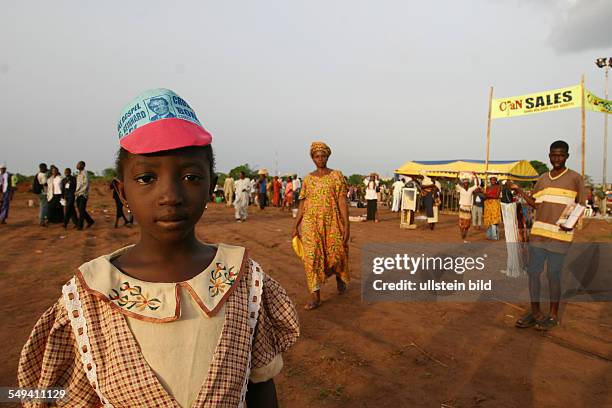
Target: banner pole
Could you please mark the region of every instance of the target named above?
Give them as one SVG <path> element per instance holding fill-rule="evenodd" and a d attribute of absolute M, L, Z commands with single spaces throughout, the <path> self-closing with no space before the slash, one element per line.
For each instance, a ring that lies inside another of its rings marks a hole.
<path fill-rule="evenodd" d="M 603 175 L 602 179 L 603 189 L 604 194 L 606 194 L 607 188 L 607 155 L 608 145 L 607 141 L 608 137 L 608 117 L 609 113 L 604 112 L 604 134 L 603 157 Z M 605 68 L 605 99 L 608 100 L 608 74 L 609 68 L 608 64 Z M 607 213 L 607 196 L 603 201 L 604 215 L 608 214 Z"/>
<path fill-rule="evenodd" d="M 487 186 L 487 175 L 489 164 L 490 142 L 491 117 L 492 111 L 493 87 L 491 85 L 489 94 L 488 111 L 487 133 L 486 134 L 486 149 L 485 172 L 484 177 L 485 185 L 485 191 Z"/>
<path fill-rule="evenodd" d="M 584 80 L 585 76 L 582 73 L 581 80 L 581 174 L 584 180 L 585 174 L 585 141 L 586 137 L 585 130 L 585 97 Z"/>

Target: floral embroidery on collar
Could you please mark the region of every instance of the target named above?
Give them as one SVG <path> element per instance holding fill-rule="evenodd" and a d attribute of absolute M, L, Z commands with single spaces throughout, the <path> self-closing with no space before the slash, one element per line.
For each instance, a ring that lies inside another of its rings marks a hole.
<path fill-rule="evenodd" d="M 232 286 L 235 281 L 238 274 L 235 270 L 235 266 L 228 267 L 220 262 L 217 262 L 215 268 L 210 272 L 211 276 L 210 281 L 209 292 L 212 297 L 215 297 L 219 295 L 224 293 L 228 288 Z"/>
<path fill-rule="evenodd" d="M 125 274 L 112 264 L 113 259 L 129 250 L 131 246 L 123 248 L 108 255 L 104 255 L 82 265 L 77 273 L 77 277 L 87 292 L 108 303 L 117 311 L 127 316 L 145 321 L 160 323 L 171 322 L 180 319 L 181 311 L 181 291 L 187 291 L 206 316 L 212 317 L 222 308 L 244 274 L 248 257 L 244 247 L 222 244 L 218 244 L 216 257 L 201 273 L 184 282 L 149 282 L 136 279 Z"/>
<path fill-rule="evenodd" d="M 129 282 L 126 281 L 121 284 L 118 292 L 114 287 L 108 295 L 109 299 L 115 302 L 116 304 L 129 310 L 135 306 L 140 312 L 147 308 L 151 310 L 156 310 L 161 306 L 162 302 L 156 298 L 149 299 L 147 295 L 142 293 L 142 289 L 141 286 L 130 286 Z"/>

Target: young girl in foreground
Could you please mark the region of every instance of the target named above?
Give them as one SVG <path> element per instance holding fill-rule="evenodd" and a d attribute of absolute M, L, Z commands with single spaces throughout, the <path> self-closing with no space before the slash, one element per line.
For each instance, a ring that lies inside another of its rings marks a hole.
<path fill-rule="evenodd" d="M 70 407 L 100 406 L 109 407 L 233 407 L 246 405 L 250 407 L 277 407 L 273 378 L 282 368 L 282 353 L 297 340 L 299 333 L 296 311 L 284 290 L 249 257 L 246 248 L 222 244 L 212 245 L 200 242 L 195 236 L 195 226 L 202 215 L 211 192 L 214 165 L 210 134 L 204 129 L 187 103 L 171 90 L 157 89 L 143 93 L 123 110 L 118 125 L 121 148 L 117 160 L 118 179 L 117 186 L 121 199 L 137 220 L 142 234 L 138 243 L 85 263 L 62 289 L 62 296 L 38 321 L 21 354 L 18 374 L 20 387 L 61 387 L 67 389 L 67 398 L 57 404 Z M 43 406 L 37 402 L 25 406 Z"/>

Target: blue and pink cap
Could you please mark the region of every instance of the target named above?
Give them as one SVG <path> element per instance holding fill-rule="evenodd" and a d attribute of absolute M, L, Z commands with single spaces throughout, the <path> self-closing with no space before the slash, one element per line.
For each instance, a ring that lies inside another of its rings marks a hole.
<path fill-rule="evenodd" d="M 191 146 L 205 146 L 212 143 L 212 135 L 204 129 L 193 110 L 185 100 L 169 89 L 160 88 L 143 92 L 124 108 L 118 120 L 117 129 L 121 147 L 135 154 L 151 153 Z"/>

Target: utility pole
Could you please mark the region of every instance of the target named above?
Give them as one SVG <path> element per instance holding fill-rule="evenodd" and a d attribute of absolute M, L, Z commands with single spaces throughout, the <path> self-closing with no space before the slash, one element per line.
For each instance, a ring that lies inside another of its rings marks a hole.
<path fill-rule="evenodd" d="M 607 213 L 607 197 L 606 193 L 607 189 L 607 147 L 608 125 L 608 114 L 604 112 L 604 132 L 603 155 L 603 173 L 602 182 L 604 197 L 601 213 L 605 216 Z M 605 99 L 608 100 L 608 86 L 609 68 L 612 67 L 612 57 L 607 58 L 598 58 L 594 63 L 600 68 L 604 68 L 605 76 Z"/>

